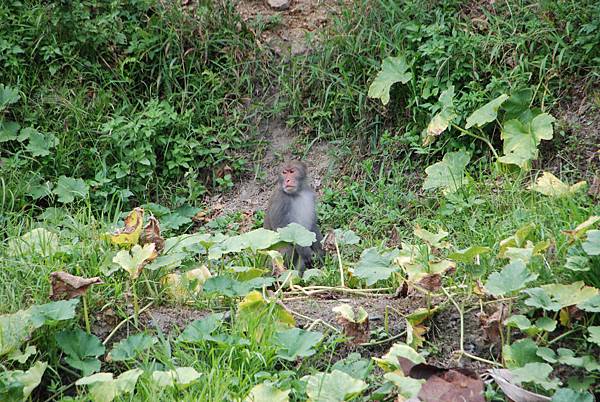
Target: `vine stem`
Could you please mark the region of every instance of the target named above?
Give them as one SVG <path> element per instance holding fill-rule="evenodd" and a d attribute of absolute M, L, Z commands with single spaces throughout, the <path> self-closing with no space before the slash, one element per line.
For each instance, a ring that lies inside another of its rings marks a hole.
<path fill-rule="evenodd" d="M 446 295 L 451 302 L 455 307 L 459 315 L 460 321 L 460 350 L 458 351 L 461 356 L 464 356 L 472 359 L 478 361 L 488 364 L 500 367 L 503 367 L 502 364 L 489 360 L 473 355 L 469 353 L 464 350 L 464 315 L 462 309 L 454 299 L 447 291 L 443 286 L 442 290 Z"/>
<path fill-rule="evenodd" d="M 345 282 L 344 277 L 343 266 L 340 252 L 338 243 L 336 239 L 334 239 L 334 243 L 336 251 L 339 266 L 340 274 L 340 281 L 341 287 L 345 287 Z"/>
<path fill-rule="evenodd" d="M 135 313 L 134 315 L 129 316 L 124 319 L 118 324 L 117 325 L 105 339 L 103 342 L 103 345 L 106 345 L 108 342 L 124 324 L 134 318 Z M 152 306 L 154 302 L 152 301 L 145 306 L 139 310 L 138 314 L 142 313 Z"/>
<path fill-rule="evenodd" d="M 326 322 L 321 319 L 315 319 L 311 317 L 302 314 L 288 308 L 286 309 L 292 314 L 312 322 L 308 329 L 312 329 L 317 323 L 321 323 L 327 327 L 331 329 L 337 333 L 340 333 L 341 331 L 332 325 Z"/>
<path fill-rule="evenodd" d="M 489 140 L 483 137 L 476 134 L 471 133 L 470 131 L 466 130 L 455 124 L 451 124 L 452 127 L 458 130 L 462 133 L 464 134 L 480 140 L 487 144 L 496 159 L 500 158 L 499 157 L 499 156 Z"/>

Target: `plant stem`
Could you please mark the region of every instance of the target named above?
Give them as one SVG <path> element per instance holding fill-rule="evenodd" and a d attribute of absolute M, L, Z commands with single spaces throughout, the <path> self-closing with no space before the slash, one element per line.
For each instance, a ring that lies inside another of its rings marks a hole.
<path fill-rule="evenodd" d="M 337 240 L 334 240 L 339 267 L 340 273 L 340 277 L 341 287 L 344 288 L 345 286 L 344 274 L 343 270 L 343 266 L 341 258 L 341 256 Z"/>
<path fill-rule="evenodd" d="M 87 299 L 86 295 L 84 294 L 82 298 L 83 304 L 83 311 L 86 331 L 89 335 L 91 333 L 91 329 L 88 310 Z"/>
<path fill-rule="evenodd" d="M 484 137 L 474 134 L 469 131 L 466 130 L 455 124 L 451 124 L 452 127 L 458 130 L 464 134 L 480 140 L 487 144 L 496 159 L 500 158 L 499 157 L 499 156 L 489 140 Z"/>
<path fill-rule="evenodd" d="M 103 345 L 106 345 L 109 341 L 124 324 L 133 318 L 135 317 L 133 316 L 129 316 L 124 319 L 118 324 L 117 325 L 105 339 L 103 342 Z M 154 302 L 152 301 L 145 306 L 141 309 L 139 310 L 139 314 L 143 313 L 145 311 L 152 306 Z"/>

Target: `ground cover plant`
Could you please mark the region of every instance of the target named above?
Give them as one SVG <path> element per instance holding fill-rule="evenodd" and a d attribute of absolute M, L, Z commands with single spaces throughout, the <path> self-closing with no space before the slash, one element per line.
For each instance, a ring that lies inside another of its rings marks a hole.
<path fill-rule="evenodd" d="M 75 400 L 338 401 L 351 400 L 594 401 L 600 391 L 600 159 L 598 123 L 600 46 L 597 2 L 438 2 L 352 1 L 320 12 L 320 2 L 292 2 L 290 10 L 276 11 L 253 2 L 104 2 L 92 0 L 79 2 L 4 2 L 0 9 L 0 175 L 0 400 Z M 275 164 L 291 156 L 305 158 L 316 176 L 325 261 L 301 277 L 281 258 L 282 245 L 310 245 L 316 236 L 295 223 L 275 231 L 262 229 L 264 201 Z M 305 26 L 321 26 L 301 43 Z M 289 53 L 278 41 L 289 31 Z M 266 13 L 247 17 L 252 6 Z"/>

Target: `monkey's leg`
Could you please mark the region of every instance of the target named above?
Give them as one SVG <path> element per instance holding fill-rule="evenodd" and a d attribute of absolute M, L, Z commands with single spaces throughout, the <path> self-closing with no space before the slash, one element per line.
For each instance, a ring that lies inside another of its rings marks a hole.
<path fill-rule="evenodd" d="M 315 224 L 314 230 L 313 230 L 316 235 L 316 240 L 311 246 L 312 251 L 316 254 L 320 262 L 323 263 L 324 259 L 324 251 L 322 247 L 322 241 L 323 237 L 318 227 Z"/>
<path fill-rule="evenodd" d="M 298 256 L 298 261 L 297 259 L 296 265 L 298 268 L 300 277 L 302 277 L 307 267 L 310 269 L 312 268 L 312 247 L 295 247 L 295 252 Z"/>

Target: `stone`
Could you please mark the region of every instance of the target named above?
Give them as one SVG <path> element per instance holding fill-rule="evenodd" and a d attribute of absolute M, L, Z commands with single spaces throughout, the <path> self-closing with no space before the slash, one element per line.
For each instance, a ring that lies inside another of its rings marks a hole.
<path fill-rule="evenodd" d="M 277 11 L 283 11 L 289 9 L 291 0 L 267 0 L 268 5 L 273 9 Z"/>

